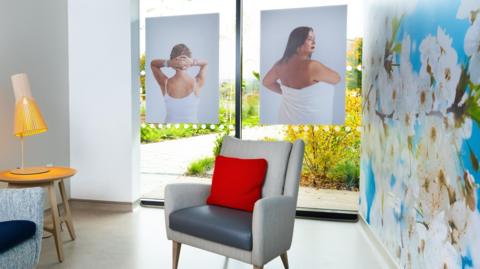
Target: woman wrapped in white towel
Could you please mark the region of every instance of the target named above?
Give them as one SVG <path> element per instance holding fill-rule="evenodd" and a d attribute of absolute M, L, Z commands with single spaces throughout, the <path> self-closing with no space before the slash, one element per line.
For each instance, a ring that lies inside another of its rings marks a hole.
<path fill-rule="evenodd" d="M 303 26 L 296 28 L 290 33 L 286 48 L 282 58 L 274 64 L 265 76 L 263 80 L 263 85 L 270 90 L 274 92 L 282 95 L 282 101 L 279 109 L 278 118 L 278 123 L 285 124 L 327 124 L 332 121 L 333 111 L 334 84 L 340 83 L 340 78 L 339 74 L 318 61 L 312 60 L 311 57 L 315 49 L 315 36 L 312 28 Z"/>

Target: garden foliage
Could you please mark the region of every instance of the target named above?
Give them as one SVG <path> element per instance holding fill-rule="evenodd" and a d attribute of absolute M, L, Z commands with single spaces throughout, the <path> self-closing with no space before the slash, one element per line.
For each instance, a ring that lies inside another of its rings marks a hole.
<path fill-rule="evenodd" d="M 286 131 L 286 139 L 292 141 L 296 139 L 303 139 L 305 143 L 304 168 L 301 185 L 305 186 L 320 187 L 330 187 L 340 189 L 358 189 L 359 175 L 360 149 L 361 102 L 360 89 L 347 91 L 346 96 L 346 117 L 344 126 L 335 126 L 289 125 Z"/>

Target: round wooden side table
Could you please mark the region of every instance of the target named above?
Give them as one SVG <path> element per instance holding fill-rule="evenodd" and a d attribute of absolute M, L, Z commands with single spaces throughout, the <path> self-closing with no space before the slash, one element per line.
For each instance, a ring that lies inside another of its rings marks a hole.
<path fill-rule="evenodd" d="M 45 187 L 48 191 L 48 195 L 51 207 L 51 211 L 53 227 L 48 227 L 44 225 L 44 230 L 53 233 L 58 258 L 61 263 L 64 259 L 63 248 L 63 243 L 60 232 L 61 224 L 65 222 L 72 240 L 75 240 L 76 236 L 71 216 L 71 213 L 65 189 L 64 180 L 76 174 L 76 170 L 68 167 L 48 167 L 49 171 L 45 173 L 26 175 L 20 175 L 11 173 L 10 170 L 6 171 L 0 171 L 0 181 L 8 183 L 8 188 L 18 188 L 41 187 Z M 55 190 L 55 183 L 57 180 L 65 214 L 61 215 L 59 213 Z"/>

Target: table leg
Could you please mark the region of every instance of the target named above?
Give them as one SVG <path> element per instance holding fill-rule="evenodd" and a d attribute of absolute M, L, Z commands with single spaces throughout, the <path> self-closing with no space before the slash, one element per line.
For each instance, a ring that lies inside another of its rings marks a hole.
<path fill-rule="evenodd" d="M 47 186 L 50 203 L 53 225 L 53 232 L 58 258 L 60 262 L 63 262 L 64 258 L 63 249 L 63 243 L 61 238 L 59 217 L 58 208 L 55 191 L 54 184 L 54 182 L 52 182 Z"/>
<path fill-rule="evenodd" d="M 61 194 L 63 206 L 65 213 L 65 219 L 70 236 L 72 240 L 76 240 L 76 236 L 72 220 L 71 213 L 65 189 L 65 187 L 63 179 L 59 181 L 59 189 Z"/>

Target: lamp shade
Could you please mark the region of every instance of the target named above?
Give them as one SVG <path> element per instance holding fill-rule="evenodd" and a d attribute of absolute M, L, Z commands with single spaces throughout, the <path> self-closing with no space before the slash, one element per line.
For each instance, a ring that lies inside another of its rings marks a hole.
<path fill-rule="evenodd" d="M 18 74 L 11 77 L 13 87 L 16 101 L 15 109 L 14 130 L 14 135 L 20 137 L 29 136 L 45 132 L 48 128 L 43 118 L 39 108 L 31 94 L 30 85 L 26 74 Z"/>

